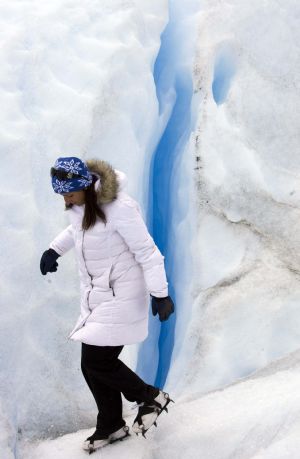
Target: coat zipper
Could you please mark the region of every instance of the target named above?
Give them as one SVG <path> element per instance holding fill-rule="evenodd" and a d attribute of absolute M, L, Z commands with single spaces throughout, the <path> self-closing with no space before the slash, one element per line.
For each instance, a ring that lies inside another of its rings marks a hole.
<path fill-rule="evenodd" d="M 92 282 L 92 277 L 88 272 L 85 259 L 84 256 L 83 246 L 85 233 L 85 230 L 83 230 L 82 245 L 82 255 L 85 265 L 86 271 L 88 274 Z M 115 293 L 113 288 L 110 282 L 109 285 L 112 290 L 113 296 L 115 296 Z"/>
<path fill-rule="evenodd" d="M 82 256 L 84 263 L 87 275 L 88 275 L 91 281 L 92 281 L 92 277 L 89 273 L 87 268 L 86 261 L 84 255 L 84 251 L 83 247 L 84 243 L 85 230 L 83 230 L 82 241 L 82 247 L 81 245 L 82 252 Z"/>

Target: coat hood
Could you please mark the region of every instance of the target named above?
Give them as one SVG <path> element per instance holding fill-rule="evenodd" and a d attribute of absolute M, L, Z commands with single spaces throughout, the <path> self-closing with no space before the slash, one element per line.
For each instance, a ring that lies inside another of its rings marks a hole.
<path fill-rule="evenodd" d="M 91 173 L 100 179 L 95 183 L 95 187 L 97 194 L 97 202 L 100 204 L 106 204 L 111 202 L 116 199 L 119 191 L 124 188 L 127 182 L 127 178 L 124 173 L 113 168 L 107 161 L 101 160 L 92 159 L 86 161 L 86 165 Z"/>

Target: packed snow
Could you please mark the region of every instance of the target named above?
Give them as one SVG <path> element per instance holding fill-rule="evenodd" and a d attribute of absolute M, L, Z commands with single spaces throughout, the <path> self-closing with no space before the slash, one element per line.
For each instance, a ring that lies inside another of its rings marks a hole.
<path fill-rule="evenodd" d="M 184 395 L 177 400 L 175 405 L 170 406 L 169 414 L 162 413 L 158 419 L 158 428 L 153 427 L 147 434 L 147 439 L 133 435 L 124 441 L 110 445 L 94 453 L 93 457 L 116 459 L 120 457 L 127 459 L 137 458 L 142 459 L 183 459 L 203 458 L 208 459 L 239 459 L 243 458 L 260 459 L 295 459 L 299 456 L 300 438 L 300 396 L 299 392 L 300 376 L 300 355 L 299 351 L 277 362 L 251 378 L 233 384 L 220 390 L 201 396 L 189 399 Z M 84 430 L 52 440 L 48 440 L 38 444 L 23 445 L 24 458 L 37 459 L 83 459 L 87 453 L 79 450 L 78 446 L 93 430 Z M 130 415 L 127 419 L 129 425 L 133 419 Z"/>
<path fill-rule="evenodd" d="M 128 346 L 121 357 L 150 380 L 161 372 L 167 390 L 176 403 L 160 416 L 157 429 L 150 429 L 147 439 L 132 437 L 95 453 L 93 457 L 107 457 L 237 459 L 299 459 L 300 408 L 299 389 L 300 377 L 300 257 L 300 227 L 299 98 L 300 5 L 294 0 L 252 0 L 188 0 L 183 4 L 178 0 L 90 0 L 83 3 L 76 0 L 37 1 L 3 0 L 0 5 L 1 43 L 0 97 L 1 103 L 1 226 L 0 425 L 0 459 L 76 459 L 86 456 L 80 444 L 94 430 L 96 407 L 80 372 L 80 345 L 66 340 L 77 316 L 79 304 L 78 276 L 72 252 L 60 260 L 58 273 L 42 277 L 39 271 L 39 258 L 55 235 L 68 224 L 61 199 L 52 192 L 48 171 L 60 153 L 107 160 L 128 175 L 128 192 L 140 202 L 150 229 L 154 230 L 151 200 L 153 167 L 155 157 L 158 171 L 170 169 L 172 178 L 166 191 L 172 210 L 170 220 L 162 219 L 160 225 L 170 224 L 166 234 L 166 262 L 176 302 L 176 322 L 172 323 L 174 338 L 165 349 L 158 344 L 160 329 L 152 317 L 149 340 L 140 348 Z M 130 426 L 134 417 L 131 404 L 124 402 L 124 416 Z M 188 99 L 185 111 L 177 111 Z M 170 359 L 160 357 L 167 352 Z"/>

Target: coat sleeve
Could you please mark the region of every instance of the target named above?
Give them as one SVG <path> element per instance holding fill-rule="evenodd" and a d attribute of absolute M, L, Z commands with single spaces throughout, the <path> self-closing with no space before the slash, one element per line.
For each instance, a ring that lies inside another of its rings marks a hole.
<path fill-rule="evenodd" d="M 140 211 L 138 204 L 133 200 L 121 201 L 114 218 L 114 225 L 115 229 L 122 237 L 137 261 L 143 269 L 145 282 L 148 290 L 151 295 L 158 297 L 164 297 L 168 296 L 168 284 L 164 264 L 164 257 L 159 250 L 148 231 Z"/>
<path fill-rule="evenodd" d="M 72 225 L 69 225 L 67 228 L 57 235 L 55 239 L 51 242 L 50 247 L 54 250 L 61 256 L 63 255 L 73 247 L 74 247 L 74 238 L 72 229 Z"/>

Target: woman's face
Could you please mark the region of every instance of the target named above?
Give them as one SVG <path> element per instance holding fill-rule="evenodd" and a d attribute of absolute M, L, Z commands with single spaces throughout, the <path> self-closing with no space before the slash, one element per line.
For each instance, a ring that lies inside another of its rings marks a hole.
<path fill-rule="evenodd" d="M 84 190 L 79 190 L 81 191 L 77 191 L 66 193 L 63 194 L 64 200 L 66 205 L 71 205 L 69 204 L 81 206 L 82 205 L 85 203 L 85 194 Z"/>

